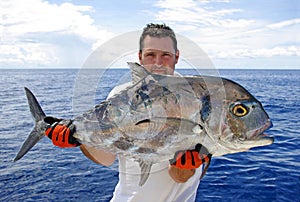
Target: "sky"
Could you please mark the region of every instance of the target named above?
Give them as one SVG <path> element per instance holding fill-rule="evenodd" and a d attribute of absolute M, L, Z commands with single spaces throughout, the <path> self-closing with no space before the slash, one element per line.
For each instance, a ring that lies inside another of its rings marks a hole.
<path fill-rule="evenodd" d="M 64 68 L 81 67 L 92 53 L 104 44 L 123 34 L 134 31 L 142 30 L 147 23 L 164 23 L 170 26 L 176 34 L 181 35 L 193 41 L 205 52 L 217 68 L 229 68 L 300 69 L 300 0 L 253 0 L 249 1 L 243 0 L 139 0 L 125 1 L 113 0 L 107 1 L 85 0 L 50 0 L 46 1 L 40 0 L 0 0 L 0 68 Z M 138 36 L 135 43 L 138 45 Z"/>

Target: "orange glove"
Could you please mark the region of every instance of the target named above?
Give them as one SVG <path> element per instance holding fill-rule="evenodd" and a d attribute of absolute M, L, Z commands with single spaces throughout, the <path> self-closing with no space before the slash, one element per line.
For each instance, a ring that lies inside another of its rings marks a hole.
<path fill-rule="evenodd" d="M 202 164 L 211 162 L 210 161 L 212 156 L 205 147 L 200 144 L 197 144 L 193 150 L 181 150 L 176 152 L 173 159 L 170 160 L 170 165 L 182 169 L 194 169 L 199 168 Z"/>
<path fill-rule="evenodd" d="M 49 116 L 44 118 L 44 121 L 50 125 L 45 131 L 45 135 L 52 140 L 52 143 L 56 146 L 63 148 L 74 147 L 78 146 L 81 144 L 72 136 L 75 132 L 75 125 L 72 124 L 72 120 L 56 119 L 58 118 L 50 117 Z"/>

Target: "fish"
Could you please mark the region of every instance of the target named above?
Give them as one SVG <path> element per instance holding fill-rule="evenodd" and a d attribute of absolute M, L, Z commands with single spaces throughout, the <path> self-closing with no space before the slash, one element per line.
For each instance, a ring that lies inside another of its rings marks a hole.
<path fill-rule="evenodd" d="M 84 113 L 75 117 L 72 121 L 76 128 L 74 136 L 80 143 L 134 160 L 139 163 L 141 170 L 139 186 L 144 186 L 151 172 L 151 165 L 172 159 L 177 151 L 192 149 L 199 143 L 204 147 L 203 152 L 208 152 L 212 157 L 247 151 L 253 147 L 266 146 L 274 143 L 274 138 L 264 133 L 268 129 L 272 127 L 272 123 L 262 104 L 241 85 L 231 80 L 225 78 L 201 75 L 185 76 L 162 75 L 149 73 L 141 64 L 128 62 L 132 76 L 132 84 L 113 96 L 103 101 Z M 44 132 L 49 125 L 44 120 L 46 116 L 33 93 L 25 86 L 25 91 L 31 113 L 35 121 L 35 125 L 14 159 L 15 162 L 20 159 L 44 136 Z M 210 158 L 208 162 L 203 162 L 206 171 L 210 163 Z"/>

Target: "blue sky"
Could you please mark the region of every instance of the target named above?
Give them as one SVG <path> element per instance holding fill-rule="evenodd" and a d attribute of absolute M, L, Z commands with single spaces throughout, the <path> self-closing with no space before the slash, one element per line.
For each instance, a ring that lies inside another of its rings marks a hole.
<path fill-rule="evenodd" d="M 132 31 L 141 30 L 148 22 L 165 23 L 173 28 L 176 33 L 184 36 L 196 43 L 206 52 L 217 68 L 287 68 L 300 69 L 300 1 L 296 0 L 194 0 L 143 0 L 125 1 L 113 0 L 109 1 L 81 0 L 68 1 L 56 0 L 43 1 L 39 0 L 12 0 L 0 2 L 1 23 L 0 57 L 0 68 L 80 67 L 91 53 L 104 43 L 119 35 Z"/>

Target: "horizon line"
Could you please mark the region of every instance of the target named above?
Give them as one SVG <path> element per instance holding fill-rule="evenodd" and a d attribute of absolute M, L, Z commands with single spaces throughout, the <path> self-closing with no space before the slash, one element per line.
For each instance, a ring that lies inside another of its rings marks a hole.
<path fill-rule="evenodd" d="M 206 68 L 202 68 L 184 67 L 178 67 L 174 68 L 177 70 L 181 70 L 200 69 L 204 69 L 209 70 L 213 69 L 224 70 L 300 70 L 300 67 L 286 67 L 282 68 L 270 67 L 244 67 L 246 68 L 240 67 L 221 67 L 209 68 L 211 67 Z M 0 67 L 0 70 L 25 70 L 29 69 L 32 70 L 37 69 L 35 70 L 40 70 L 45 69 L 43 70 L 60 69 L 72 69 L 76 70 L 83 69 L 92 69 L 90 70 L 97 69 L 131 69 L 128 67 L 108 67 L 106 68 L 94 67 L 53 67 Z"/>

